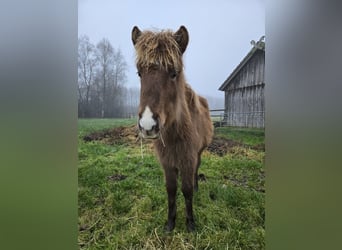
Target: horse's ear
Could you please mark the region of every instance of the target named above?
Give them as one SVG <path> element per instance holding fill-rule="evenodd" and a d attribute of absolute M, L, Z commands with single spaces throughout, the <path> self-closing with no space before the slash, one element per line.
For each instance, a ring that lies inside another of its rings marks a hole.
<path fill-rule="evenodd" d="M 189 35 L 187 29 L 182 25 L 173 35 L 178 44 L 182 54 L 183 53 L 184 53 L 188 44 L 189 39 Z"/>
<path fill-rule="evenodd" d="M 137 26 L 134 26 L 132 30 L 132 39 L 133 45 L 135 45 L 137 41 L 137 40 L 141 34 L 141 32 Z"/>

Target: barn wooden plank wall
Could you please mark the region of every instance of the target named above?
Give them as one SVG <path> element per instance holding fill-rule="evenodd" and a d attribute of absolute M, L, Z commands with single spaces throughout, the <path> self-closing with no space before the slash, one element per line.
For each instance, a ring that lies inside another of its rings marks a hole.
<path fill-rule="evenodd" d="M 225 121 L 226 125 L 231 126 L 251 127 L 264 128 L 265 99 L 264 97 L 265 77 L 265 54 L 264 50 L 257 50 L 247 63 L 240 70 L 227 86 L 225 90 Z"/>

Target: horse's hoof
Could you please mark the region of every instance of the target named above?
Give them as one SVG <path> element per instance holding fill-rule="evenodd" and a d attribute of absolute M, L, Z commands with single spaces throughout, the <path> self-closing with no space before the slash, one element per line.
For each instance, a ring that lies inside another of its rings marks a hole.
<path fill-rule="evenodd" d="M 170 223 L 168 222 L 165 226 L 165 231 L 169 233 L 170 232 L 172 232 L 175 227 L 175 223 Z"/>
<path fill-rule="evenodd" d="M 194 232 L 196 227 L 195 226 L 195 222 L 193 221 L 187 221 L 186 225 L 187 227 L 188 232 Z"/>

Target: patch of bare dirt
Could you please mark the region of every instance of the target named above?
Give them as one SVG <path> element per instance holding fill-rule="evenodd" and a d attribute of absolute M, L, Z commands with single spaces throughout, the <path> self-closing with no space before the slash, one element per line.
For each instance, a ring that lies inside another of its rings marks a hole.
<path fill-rule="evenodd" d="M 133 144 L 137 143 L 138 137 L 138 130 L 136 126 L 137 125 L 133 125 L 128 127 L 123 127 L 123 126 L 105 130 L 93 132 L 83 137 L 83 140 L 87 142 L 92 141 L 102 141 L 107 144 L 113 145 L 114 144 L 123 144 L 127 143 L 129 144 Z"/>
<path fill-rule="evenodd" d="M 264 144 L 259 144 L 254 146 L 250 146 L 240 142 L 225 138 L 218 137 L 214 136 L 214 137 L 211 144 L 209 145 L 207 149 L 210 153 L 215 154 L 219 156 L 223 156 L 228 153 L 237 153 L 236 151 L 237 147 L 242 148 L 249 148 L 258 151 L 265 151 L 265 147 Z"/>
<path fill-rule="evenodd" d="M 118 144 L 139 145 L 138 130 L 136 124 L 128 127 L 122 127 L 124 126 L 104 130 L 100 131 L 96 131 L 89 134 L 83 137 L 83 140 L 87 142 L 92 141 L 101 141 L 107 144 L 111 145 Z M 257 151 L 265 151 L 265 147 L 264 144 L 254 145 L 256 146 L 250 146 L 234 140 L 214 136 L 212 143 L 208 146 L 207 150 L 211 153 L 219 156 L 223 156 L 228 153 L 236 153 L 236 148 L 249 148 L 253 149 Z M 152 148 L 152 141 L 144 140 L 143 142 L 145 145 L 149 143 Z"/>
<path fill-rule="evenodd" d="M 252 147 L 251 148 L 257 151 L 265 151 L 265 144 L 258 144 Z"/>
<path fill-rule="evenodd" d="M 108 179 L 114 181 L 119 181 L 123 180 L 127 178 L 127 176 L 119 174 L 115 174 L 111 176 L 108 176 Z"/>
<path fill-rule="evenodd" d="M 217 137 L 214 136 L 214 137 L 211 144 L 208 146 L 207 150 L 211 153 L 221 156 L 225 155 L 226 154 L 231 151 L 233 147 L 240 147 L 244 145 L 244 144 L 238 142 L 230 139 L 221 138 Z"/>

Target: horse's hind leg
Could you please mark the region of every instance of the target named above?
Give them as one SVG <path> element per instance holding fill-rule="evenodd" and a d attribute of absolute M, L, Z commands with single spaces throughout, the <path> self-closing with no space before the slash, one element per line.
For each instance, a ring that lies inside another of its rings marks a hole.
<path fill-rule="evenodd" d="M 165 230 L 169 232 L 173 230 L 175 226 L 176 212 L 176 203 L 177 183 L 177 170 L 174 168 L 166 167 L 168 168 L 164 168 L 165 173 L 166 185 L 167 192 L 168 196 L 168 219 L 167 224 Z"/>
<path fill-rule="evenodd" d="M 198 170 L 201 164 L 201 155 L 204 148 L 202 148 L 198 154 L 197 158 L 197 162 L 195 170 L 194 181 L 194 189 L 197 193 L 198 189 Z"/>
<path fill-rule="evenodd" d="M 194 189 L 197 193 L 198 189 L 198 170 L 200 166 L 201 162 L 201 155 L 199 152 L 198 156 L 197 163 L 194 176 Z"/>

